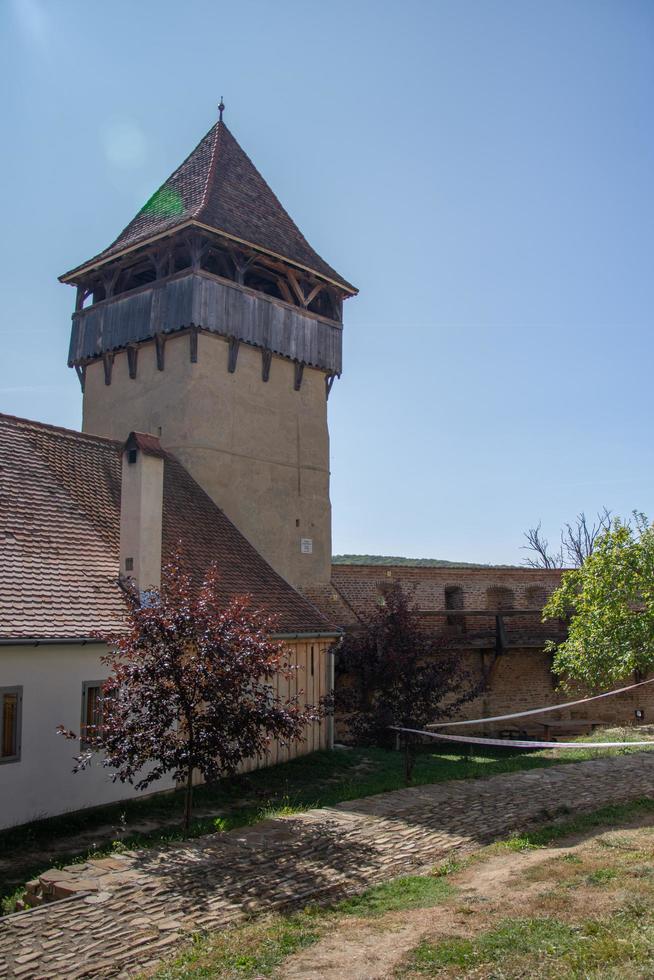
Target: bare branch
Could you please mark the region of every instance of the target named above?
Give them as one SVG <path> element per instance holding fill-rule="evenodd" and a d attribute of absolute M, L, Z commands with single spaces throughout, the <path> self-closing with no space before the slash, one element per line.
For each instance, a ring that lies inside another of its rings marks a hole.
<path fill-rule="evenodd" d="M 537 526 L 529 529 L 524 535 L 527 543 L 522 549 L 531 552 L 531 555 L 525 559 L 525 564 L 533 568 L 541 568 L 550 569 L 563 567 L 564 563 L 563 552 L 551 552 L 548 540 L 543 537 L 541 530 L 541 521 Z"/>
<path fill-rule="evenodd" d="M 565 558 L 566 565 L 574 567 L 581 567 L 585 561 L 593 552 L 599 537 L 611 528 L 612 516 L 611 512 L 605 506 L 597 515 L 596 519 L 590 523 L 584 512 L 580 513 L 573 524 L 567 522 L 561 534 L 561 551 Z"/>

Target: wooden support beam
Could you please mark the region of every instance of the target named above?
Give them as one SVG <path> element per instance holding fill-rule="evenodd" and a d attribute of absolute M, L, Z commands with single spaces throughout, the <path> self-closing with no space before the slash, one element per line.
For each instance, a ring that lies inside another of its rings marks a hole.
<path fill-rule="evenodd" d="M 286 280 L 283 276 L 277 276 L 277 283 L 284 300 L 290 304 L 297 305 L 293 295 Z"/>
<path fill-rule="evenodd" d="M 164 370 L 165 358 L 165 347 L 166 339 L 165 335 L 161 333 L 156 333 L 154 339 L 155 343 L 156 359 L 157 368 L 160 372 Z"/>
<path fill-rule="evenodd" d="M 77 290 L 75 307 L 75 311 L 78 312 L 84 308 L 84 304 L 86 300 L 93 292 L 93 287 L 78 285 Z"/>
<path fill-rule="evenodd" d="M 303 374 L 305 365 L 304 362 L 300 362 L 296 361 L 294 367 L 294 390 L 299 391 L 301 387 L 303 378 Z"/>
<path fill-rule="evenodd" d="M 190 329 L 190 359 L 191 363 L 196 363 L 198 359 L 198 329 L 196 326 L 192 325 Z"/>
<path fill-rule="evenodd" d="M 234 265 L 235 273 L 235 280 L 238 284 L 243 285 L 245 276 L 248 269 L 259 257 L 257 253 L 253 252 L 248 256 L 228 247 L 228 251 Z"/>
<path fill-rule="evenodd" d="M 235 373 L 240 342 L 236 337 L 230 337 L 228 341 L 228 373 Z"/>
<path fill-rule="evenodd" d="M 327 400 L 328 399 L 335 380 L 337 376 L 336 374 L 329 374 L 325 376 L 326 396 Z"/>
<path fill-rule="evenodd" d="M 105 385 L 109 386 L 111 384 L 114 359 L 114 354 L 111 352 L 106 352 L 102 355 L 104 370 L 104 379 Z"/>
<path fill-rule="evenodd" d="M 262 382 L 268 382 L 270 375 L 271 364 L 272 358 L 272 351 L 268 350 L 262 350 Z"/>
<path fill-rule="evenodd" d="M 138 347 L 134 345 L 129 345 L 127 348 L 128 370 L 130 379 L 135 379 L 137 375 L 138 351 Z"/>
<path fill-rule="evenodd" d="M 106 272 L 103 278 L 103 283 L 105 291 L 105 298 L 107 299 L 113 296 L 116 284 L 121 271 L 121 269 L 114 267 L 114 268 Z"/>
<path fill-rule="evenodd" d="M 234 280 L 241 285 L 243 284 L 243 278 L 244 270 L 242 270 L 241 261 L 240 257 L 233 248 L 228 246 L 227 251 L 232 262 L 234 271 Z"/>
<path fill-rule="evenodd" d="M 298 299 L 300 305 L 305 309 L 307 305 L 303 291 L 296 277 L 292 271 L 288 268 L 287 273 L 287 277 L 290 284 Z"/>
<path fill-rule="evenodd" d="M 334 290 L 327 291 L 331 301 L 333 319 L 338 322 L 342 322 L 343 314 L 343 301 L 341 296 Z"/>
<path fill-rule="evenodd" d="M 83 393 L 85 389 L 86 371 L 86 364 L 75 364 L 75 369 L 80 385 L 82 393 Z"/>
<path fill-rule="evenodd" d="M 154 266 L 156 279 L 158 280 L 165 277 L 169 273 L 170 263 L 170 246 L 165 246 L 155 250 L 154 252 L 149 253 L 148 257 Z"/>
<path fill-rule="evenodd" d="M 205 245 L 200 238 L 195 235 L 189 235 L 186 238 L 191 258 L 191 266 L 194 272 L 195 271 L 199 270 L 205 250 Z"/>
<path fill-rule="evenodd" d="M 311 303 L 323 289 L 323 285 L 319 283 L 320 284 L 315 285 L 306 298 L 305 307 L 308 307 Z"/>

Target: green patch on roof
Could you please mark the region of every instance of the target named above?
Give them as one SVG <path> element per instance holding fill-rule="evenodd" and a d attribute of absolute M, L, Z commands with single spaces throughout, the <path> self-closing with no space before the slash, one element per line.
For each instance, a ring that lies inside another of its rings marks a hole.
<path fill-rule="evenodd" d="M 184 204 L 181 195 L 172 188 L 164 186 L 157 191 L 149 200 L 142 209 L 142 214 L 150 214 L 162 217 L 173 217 L 184 213 Z"/>

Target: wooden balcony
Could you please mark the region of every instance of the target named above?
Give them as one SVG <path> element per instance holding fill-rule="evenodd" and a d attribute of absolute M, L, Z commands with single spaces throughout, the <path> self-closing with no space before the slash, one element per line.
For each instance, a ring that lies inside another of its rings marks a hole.
<path fill-rule="evenodd" d="M 185 270 L 74 312 L 68 365 L 79 366 L 110 352 L 192 327 L 243 342 L 333 375 L 340 375 L 342 368 L 342 325 L 312 312 L 201 270 Z"/>

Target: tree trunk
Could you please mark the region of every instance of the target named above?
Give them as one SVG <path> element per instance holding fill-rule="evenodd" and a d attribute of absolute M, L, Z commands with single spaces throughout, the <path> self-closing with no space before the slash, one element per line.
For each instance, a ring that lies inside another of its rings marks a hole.
<path fill-rule="evenodd" d="M 184 812 L 183 826 L 185 831 L 188 831 L 190 827 L 192 808 L 193 788 L 193 769 L 191 766 L 187 773 L 186 785 L 185 789 Z"/>
<path fill-rule="evenodd" d="M 415 760 L 411 738 L 407 733 L 405 736 L 405 781 L 406 785 L 410 785 L 412 782 L 413 771 Z"/>

